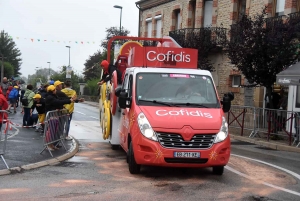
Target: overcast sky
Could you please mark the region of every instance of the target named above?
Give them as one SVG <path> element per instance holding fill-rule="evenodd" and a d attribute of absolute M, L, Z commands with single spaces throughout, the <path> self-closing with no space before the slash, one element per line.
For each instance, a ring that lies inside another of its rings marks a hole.
<path fill-rule="evenodd" d="M 138 36 L 138 10 L 135 4 L 136 0 L 0 0 L 0 29 L 11 35 L 22 55 L 22 63 L 21 70 L 22 76 L 27 76 L 35 73 L 36 67 L 49 68 L 49 64 L 46 62 L 51 62 L 50 67 L 55 71 L 59 70 L 58 66 L 68 65 L 69 61 L 69 49 L 64 46 L 71 46 L 70 53 L 70 62 L 75 71 L 81 74 L 83 71 L 85 60 L 100 48 L 100 43 L 105 37 L 105 29 L 114 26 L 119 28 L 120 20 L 120 10 L 113 7 L 115 5 L 123 6 L 122 17 L 122 26 L 130 31 L 131 36 Z"/>

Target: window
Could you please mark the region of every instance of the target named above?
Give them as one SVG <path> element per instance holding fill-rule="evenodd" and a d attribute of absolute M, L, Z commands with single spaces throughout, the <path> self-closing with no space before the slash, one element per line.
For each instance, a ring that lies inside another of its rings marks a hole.
<path fill-rule="evenodd" d="M 135 97 L 138 105 L 146 105 L 157 106 L 160 104 L 165 105 L 169 103 L 172 104 L 178 104 L 183 106 L 181 107 L 190 107 L 193 105 L 186 105 L 187 102 L 197 104 L 203 104 L 208 107 L 219 107 L 215 89 L 212 79 L 208 76 L 203 75 L 185 74 L 163 73 L 138 73 L 136 76 L 136 90 Z"/>
<path fill-rule="evenodd" d="M 212 18 L 213 4 L 213 0 L 205 0 L 204 5 L 204 19 L 203 23 L 204 27 L 208 27 L 212 25 Z"/>
<path fill-rule="evenodd" d="M 152 37 L 152 18 L 148 18 L 146 19 L 147 29 L 147 37 Z"/>
<path fill-rule="evenodd" d="M 244 15 L 246 15 L 246 4 L 247 0 L 239 0 L 238 3 L 238 19 L 242 19 L 240 18 Z"/>
<path fill-rule="evenodd" d="M 175 30 L 177 30 L 181 28 L 181 22 L 180 9 L 176 9 L 178 10 L 174 10 L 175 18 Z"/>
<path fill-rule="evenodd" d="M 191 19 L 191 23 L 189 27 L 191 28 L 195 28 L 195 24 L 196 20 L 195 21 L 196 17 L 196 0 L 192 0 L 189 2 L 191 9 L 191 13 L 189 13 L 189 18 Z"/>
<path fill-rule="evenodd" d="M 239 87 L 241 84 L 241 76 L 239 75 L 234 75 L 236 76 L 232 76 L 232 87 Z"/>
<path fill-rule="evenodd" d="M 285 4 L 285 0 L 274 0 L 273 3 L 274 8 L 276 9 L 274 13 L 275 18 L 276 17 L 279 16 L 284 15 Z"/>
<path fill-rule="evenodd" d="M 157 15 L 159 16 L 155 16 L 156 24 L 156 36 L 154 37 L 158 38 L 161 38 L 161 32 L 162 24 L 161 15 Z"/>

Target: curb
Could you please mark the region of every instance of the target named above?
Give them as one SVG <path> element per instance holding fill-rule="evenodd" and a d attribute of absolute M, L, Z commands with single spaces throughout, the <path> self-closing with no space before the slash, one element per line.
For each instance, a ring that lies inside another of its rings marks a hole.
<path fill-rule="evenodd" d="M 260 139 L 255 139 L 247 137 L 232 135 L 230 135 L 230 138 L 233 139 L 246 142 L 252 143 L 258 145 L 259 145 L 276 150 L 285 151 L 300 153 L 300 148 L 284 145 L 268 142 L 264 141 Z"/>
<path fill-rule="evenodd" d="M 21 173 L 25 171 L 26 170 L 30 170 L 46 166 L 51 165 L 55 165 L 68 159 L 72 157 L 77 153 L 79 149 L 79 145 L 76 139 L 73 136 L 72 143 L 73 145 L 69 151 L 65 154 L 57 157 L 42 161 L 30 164 L 24 165 L 19 167 L 15 167 L 8 169 L 0 170 L 0 176 L 12 174 L 17 173 Z"/>

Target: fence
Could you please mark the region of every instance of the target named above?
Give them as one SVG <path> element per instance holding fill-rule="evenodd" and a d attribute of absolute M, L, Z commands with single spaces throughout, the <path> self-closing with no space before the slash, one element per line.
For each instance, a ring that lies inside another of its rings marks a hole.
<path fill-rule="evenodd" d="M 300 146 L 299 138 L 300 124 L 300 114 L 296 112 L 281 110 L 251 107 L 245 106 L 232 106 L 230 111 L 228 113 L 227 119 L 229 128 L 237 129 L 240 133 L 241 136 L 248 134 L 250 138 L 257 136 L 261 137 L 260 134 L 266 135 L 268 141 L 271 139 L 287 138 L 289 142 L 289 145 L 294 145 L 297 141 L 298 143 L 296 147 Z M 294 139 L 292 144 L 292 138 Z"/>
<path fill-rule="evenodd" d="M 5 160 L 4 155 L 6 150 L 7 138 L 7 133 L 9 126 L 9 121 L 7 119 L 7 111 L 3 110 L 0 110 L 0 121 L 1 119 L 0 126 L 0 154 L 1 158 L 5 165 L 8 170 L 9 168 L 9 167 Z"/>
<path fill-rule="evenodd" d="M 44 126 L 44 131 L 43 140 L 44 148 L 41 152 L 41 153 L 45 150 L 47 149 L 52 157 L 54 157 L 53 156 L 49 147 L 49 145 L 53 145 L 56 147 L 60 142 L 66 151 L 66 148 L 63 142 L 65 138 L 67 128 L 69 115 L 67 109 L 62 109 L 64 110 L 59 110 L 51 111 L 47 112 L 45 119 Z"/>

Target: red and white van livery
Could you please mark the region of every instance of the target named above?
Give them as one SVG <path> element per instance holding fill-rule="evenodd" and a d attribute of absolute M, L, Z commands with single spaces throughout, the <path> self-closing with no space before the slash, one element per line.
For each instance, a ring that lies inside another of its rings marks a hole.
<path fill-rule="evenodd" d="M 230 156 L 230 140 L 227 123 L 224 114 L 229 110 L 233 94 L 229 93 L 225 95 L 222 101 L 218 97 L 211 72 L 197 69 L 197 50 L 182 48 L 173 42 L 178 47 L 165 47 L 161 43 L 159 47 L 133 47 L 128 57 L 128 67 L 124 73 L 124 79 L 122 85 L 115 88 L 115 94 L 118 98 L 118 108 L 111 119 L 111 130 L 110 143 L 114 145 L 119 144 L 127 153 L 127 160 L 129 164 L 129 171 L 133 174 L 140 172 L 141 165 L 148 165 L 174 167 L 212 167 L 215 174 L 222 174 Z M 169 46 L 172 39 L 168 38 Z"/>

